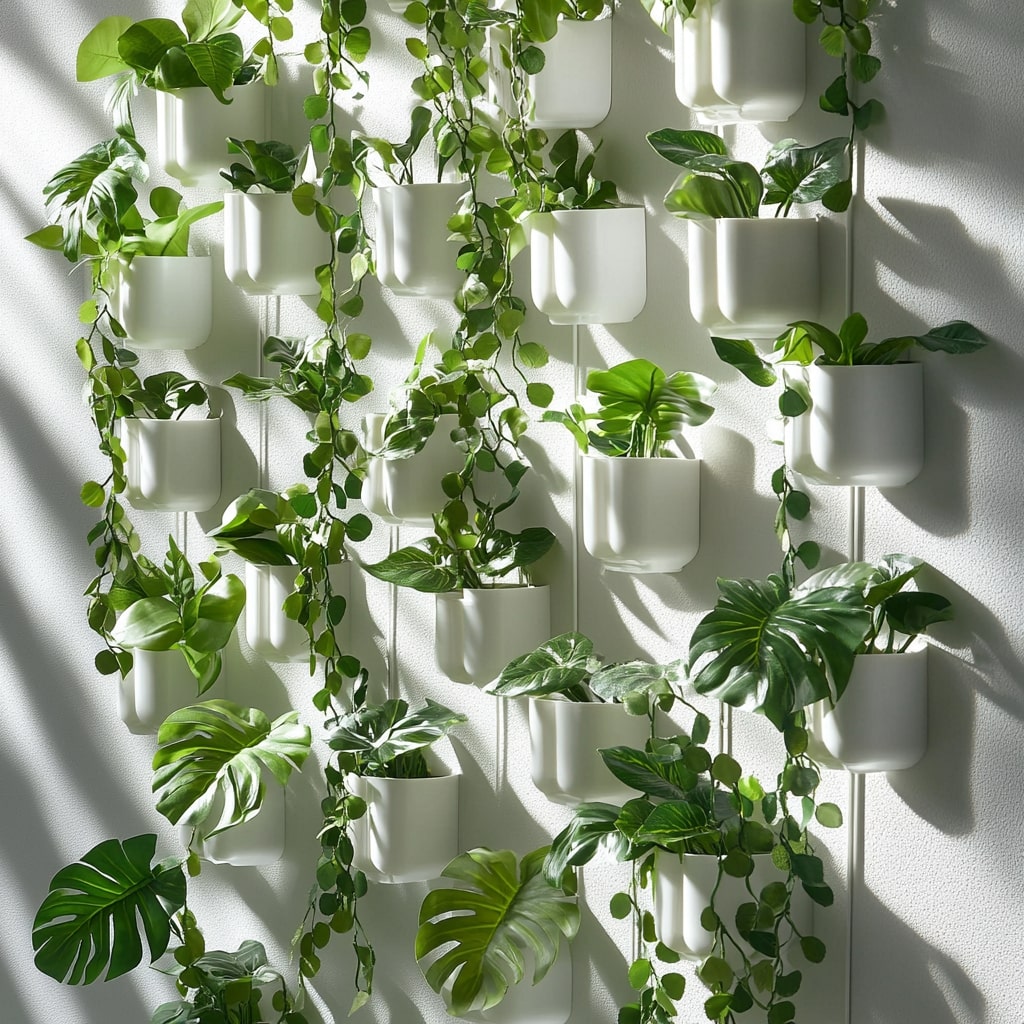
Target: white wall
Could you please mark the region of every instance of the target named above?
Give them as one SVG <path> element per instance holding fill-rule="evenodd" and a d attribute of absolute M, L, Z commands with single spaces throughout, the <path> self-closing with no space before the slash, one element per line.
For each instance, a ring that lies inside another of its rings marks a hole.
<path fill-rule="evenodd" d="M 968 360 L 927 359 L 928 463 L 922 476 L 905 490 L 867 494 L 867 554 L 906 550 L 930 560 L 959 611 L 931 659 L 931 747 L 919 767 L 866 783 L 863 844 L 853 835 L 853 1020 L 867 1022 L 1020 1024 L 1019 995 L 1011 965 L 1024 944 L 1024 870 L 1016 808 L 1024 785 L 1019 521 L 1024 475 L 1014 450 L 1022 428 L 1018 306 L 1022 298 L 1019 114 L 1024 98 L 1019 69 L 1024 29 L 1008 4 L 935 0 L 925 11 L 906 3 L 887 8 L 877 30 L 885 69 L 874 90 L 890 109 L 865 156 L 864 196 L 853 208 L 854 302 L 878 331 L 894 334 L 962 315 L 990 332 L 996 344 Z M 157 830 L 168 854 L 178 846 L 148 795 L 152 739 L 130 736 L 115 716 L 115 683 L 95 675 L 81 594 L 92 573 L 84 538 L 93 518 L 77 501 L 80 482 L 100 471 L 73 351 L 81 286 L 59 258 L 20 242 L 42 219 L 41 187 L 54 170 L 108 133 L 100 105 L 103 87 L 73 83 L 74 52 L 83 35 L 106 13 L 176 15 L 170 1 L 72 2 L 11 6 L 0 43 L 0 257 L 7 371 L 0 380 L 4 576 L 0 582 L 0 795 L 0 890 L 5 898 L 0 955 L 1 1019 L 18 1024 L 142 1022 L 171 986 L 145 968 L 120 981 L 72 991 L 38 974 L 31 963 L 30 924 L 53 873 L 104 838 Z M 557 402 L 570 400 L 576 377 L 589 366 L 643 353 L 667 367 L 707 372 L 723 383 L 714 420 L 689 440 L 705 459 L 702 549 L 679 575 L 645 578 L 601 574 L 582 549 L 573 576 L 573 458 L 568 440 L 550 428 L 538 429 L 528 515 L 555 528 L 565 547 L 543 570 L 555 590 L 557 631 L 579 624 L 610 657 L 668 659 L 684 652 L 692 626 L 714 601 L 716 576 L 761 576 L 777 565 L 768 477 L 779 459 L 763 438 L 770 401 L 723 368 L 686 310 L 684 226 L 663 214 L 659 201 L 672 173 L 642 141 L 646 131 L 687 122 L 672 94 L 669 47 L 635 3 L 616 16 L 613 112 L 602 127 L 604 170 L 648 210 L 649 300 L 635 323 L 581 331 L 575 367 L 571 331 L 533 318 L 530 328 L 552 349 Z M 524 712 L 439 679 L 431 658 L 432 599 L 404 591 L 397 595 L 397 678 L 404 693 L 460 703 L 472 717 L 458 744 L 465 775 L 461 843 L 532 849 L 561 827 L 567 812 L 543 800 L 529 782 Z M 228 948 L 256 936 L 283 965 L 315 864 L 316 768 L 311 763 L 295 785 L 287 857 L 271 870 L 206 868 L 193 899 L 210 946 Z M 378 951 L 377 998 L 364 1015 L 373 1021 L 443 1020 L 443 1010 L 419 978 L 410 950 L 422 885 L 374 891 L 365 920 Z M 622 998 L 630 934 L 607 915 L 607 898 L 625 874 L 605 864 L 586 871 L 584 922 L 575 953 L 575 1020 L 610 1019 Z M 280 487 L 299 479 L 304 418 L 287 408 L 260 413 L 238 400 L 232 412 L 224 501 L 257 482 L 261 436 L 271 437 L 264 481 Z M 450 319 L 439 304 L 391 297 L 370 284 L 367 307 L 379 391 L 363 404 L 379 412 L 423 332 Z M 219 279 L 215 336 L 204 349 L 148 362 L 190 370 L 211 381 L 258 367 L 258 306 Z M 371 12 L 373 91 L 356 117 L 367 131 L 400 136 L 411 71 L 400 20 L 380 5 Z M 818 920 L 831 952 L 825 966 L 805 972 L 811 989 L 806 1019 L 843 1020 L 847 964 L 847 831 L 824 838 L 837 879 L 837 904 Z M 292 701 L 315 728 L 307 698 L 315 687 L 299 670 L 276 674 L 237 643 L 229 653 L 227 694 L 275 713 Z M 392 641 L 391 593 L 367 579 L 351 603 L 366 656 L 380 677 Z M 333 943 L 317 983 L 327 1023 L 347 1013 L 351 960 L 341 939 Z M 846 493 L 818 491 L 813 529 L 836 559 L 848 550 Z M 151 551 L 173 530 L 198 554 L 221 508 L 200 517 L 137 517 Z M 768 769 L 779 742 L 762 721 L 735 716 L 732 747 L 743 763 Z M 301 334 L 314 320 L 298 299 L 280 303 L 281 330 Z M 794 124 L 811 138 L 839 128 L 816 113 L 813 99 Z M 846 807 L 847 779 L 830 772 L 829 795 Z M 144 139 L 152 143 L 152 97 L 139 103 Z M 363 557 L 379 558 L 391 538 L 379 530 Z M 218 254 L 218 226 L 197 233 Z M 282 120 L 283 100 L 275 111 L 274 132 L 296 131 Z M 309 0 L 298 0 L 305 29 L 311 25 Z M 739 142 L 753 153 L 759 140 L 748 131 Z M 695 1000 L 682 1017 L 703 1018 Z M 525 258 L 519 294 L 528 294 Z"/>

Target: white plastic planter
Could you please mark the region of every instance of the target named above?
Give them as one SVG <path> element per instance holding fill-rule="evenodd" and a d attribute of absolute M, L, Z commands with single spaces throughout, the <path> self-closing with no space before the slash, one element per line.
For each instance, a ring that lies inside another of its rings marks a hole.
<path fill-rule="evenodd" d="M 123 441 L 126 452 L 127 497 L 134 507 L 149 510 L 201 512 L 212 508 L 219 500 L 221 489 L 221 424 L 219 418 L 192 420 L 165 420 L 128 418 L 123 421 Z"/>
<path fill-rule="evenodd" d="M 347 782 L 349 790 L 367 802 L 367 814 L 353 823 L 354 865 L 365 872 L 372 880 L 388 883 L 402 883 L 439 878 L 445 866 L 459 853 L 458 817 L 459 774 L 445 774 L 423 779 L 390 779 L 349 776 Z"/>
<path fill-rule="evenodd" d="M 531 291 L 534 304 L 555 324 L 606 324 L 632 321 L 646 304 L 647 288 L 645 211 L 641 206 L 594 210 L 564 210 L 534 214 L 530 219 Z"/>
<path fill-rule="evenodd" d="M 676 92 L 680 102 L 694 111 L 703 123 L 784 122 L 803 105 L 806 89 L 805 27 L 793 16 L 791 0 L 698 0 L 692 17 L 675 22 L 675 70 Z"/>
<path fill-rule="evenodd" d="M 834 708 L 818 705 L 819 721 L 817 730 L 825 748 L 849 770 L 855 772 L 881 772 L 905 769 L 917 764 L 925 754 L 927 746 L 927 647 L 922 645 L 903 654 L 861 654 L 856 657 L 853 672 L 846 689 Z"/>
<path fill-rule="evenodd" d="M 583 538 L 586 550 L 609 570 L 636 573 L 677 572 L 693 559 L 699 546 L 700 502 L 700 460 L 663 457 L 655 458 L 608 457 L 586 454 L 582 459 Z"/>
<path fill-rule="evenodd" d="M 224 199 L 225 236 L 224 247 L 226 276 L 247 293 L 260 295 L 277 294 L 319 295 L 320 288 L 315 275 L 315 267 L 328 263 L 331 255 L 331 239 L 320 227 L 314 216 L 307 216 L 296 210 L 290 193 L 249 193 L 227 192 Z"/>
<path fill-rule="evenodd" d="M 534 649 L 550 638 L 550 592 L 548 586 L 499 586 L 474 590 L 465 590 L 435 595 L 435 651 L 438 668 L 452 681 L 483 686 L 497 677 L 511 660 Z"/>
<path fill-rule="evenodd" d="M 119 716 L 134 734 L 156 734 L 160 726 L 171 713 L 205 699 L 198 695 L 198 684 L 180 651 L 147 651 L 137 649 L 133 651 L 133 670 L 120 682 L 118 704 Z"/>
<path fill-rule="evenodd" d="M 718 858 L 710 855 L 683 854 L 682 858 L 659 850 L 654 874 L 653 911 L 659 940 L 683 956 L 695 960 L 702 960 L 712 952 L 713 934 L 702 927 L 700 920 L 703 910 L 711 904 L 711 895 L 718 880 Z M 739 905 L 754 900 L 746 886 L 747 880 L 724 875 L 715 897 L 715 910 L 720 919 L 733 923 Z M 754 856 L 754 870 L 749 879 L 751 888 L 756 896 L 767 884 L 784 880 L 786 876 L 774 866 L 769 855 Z M 800 933 L 810 931 L 811 907 L 805 895 L 798 887 L 792 895 L 792 916 Z M 783 926 L 779 934 L 780 942 L 788 941 L 789 926 Z"/>
<path fill-rule="evenodd" d="M 259 812 L 251 819 L 209 838 L 203 836 L 203 825 L 198 826 L 193 846 L 200 857 L 211 863 L 238 866 L 264 866 L 278 862 L 284 854 L 286 839 L 286 789 L 265 769 L 262 774 L 264 797 Z M 219 820 L 221 805 L 218 799 L 208 819 L 211 825 Z M 182 841 L 187 843 L 192 830 L 187 826 L 182 826 Z"/>
<path fill-rule="evenodd" d="M 134 348 L 188 350 L 202 345 L 208 338 L 212 325 L 212 259 L 208 256 L 155 256 L 135 255 L 130 262 L 119 266 L 113 301 L 114 314 L 124 328 Z"/>
<path fill-rule="evenodd" d="M 574 803 L 586 801 L 604 801 L 621 804 L 639 794 L 613 777 L 603 762 L 599 749 L 615 746 L 628 746 L 642 749 L 650 734 L 649 718 L 627 715 L 621 704 L 595 702 L 581 703 L 549 698 L 530 698 L 528 703 L 531 747 L 531 771 L 534 785 L 555 803 Z"/>
<path fill-rule="evenodd" d="M 467 184 L 442 182 L 398 185 L 375 188 L 373 192 L 376 215 L 376 263 L 378 280 L 396 294 L 451 299 L 465 282 L 466 275 L 455 265 L 461 241 L 449 241 L 448 222 L 456 213 L 460 200 L 467 190 Z"/>
<path fill-rule="evenodd" d="M 229 183 L 218 173 L 235 159 L 228 151 L 226 138 L 261 139 L 265 137 L 265 112 L 266 92 L 262 82 L 231 88 L 224 94 L 232 101 L 227 105 L 220 103 L 208 89 L 199 87 L 168 92 L 157 91 L 157 130 L 159 163 L 167 173 L 185 185 L 227 188 Z"/>
<path fill-rule="evenodd" d="M 694 319 L 714 334 L 735 338 L 774 339 L 794 320 L 817 318 L 820 307 L 819 231 L 817 220 L 799 220 L 788 218 L 725 218 L 715 221 L 688 221 L 688 248 L 690 307 Z"/>
<path fill-rule="evenodd" d="M 360 498 L 366 510 L 389 524 L 398 523 L 391 514 L 387 501 L 387 468 L 385 459 L 378 457 L 372 457 L 367 460 L 366 473 L 361 490 Z M 387 414 L 369 414 L 364 419 L 364 447 L 369 452 L 377 451 L 383 446 L 385 425 L 387 420 Z"/>
<path fill-rule="evenodd" d="M 299 569 L 296 565 L 272 565 L 247 563 L 245 567 L 246 600 L 245 609 L 245 638 L 250 648 L 269 662 L 291 662 L 308 661 L 309 655 L 308 635 L 303 627 L 283 612 L 284 601 L 294 592 Z M 348 598 L 350 569 L 348 562 L 329 567 L 329 571 L 333 594 Z M 348 634 L 349 618 L 347 614 L 335 631 L 341 643 Z"/>

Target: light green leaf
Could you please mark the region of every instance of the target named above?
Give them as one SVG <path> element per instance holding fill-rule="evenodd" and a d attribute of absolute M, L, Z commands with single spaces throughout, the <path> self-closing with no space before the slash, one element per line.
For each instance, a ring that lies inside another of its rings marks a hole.
<path fill-rule="evenodd" d="M 169 651 L 182 637 L 182 624 L 178 610 L 172 602 L 163 597 L 147 597 L 136 601 L 119 617 L 111 633 L 114 642 L 120 646 L 131 649 L 135 648 L 150 651 Z"/>
<path fill-rule="evenodd" d="M 90 31 L 79 46 L 76 59 L 76 78 L 80 83 L 100 79 L 127 70 L 127 65 L 120 56 L 118 50 L 118 38 L 134 23 L 131 17 L 115 15 L 103 19 Z"/>
<path fill-rule="evenodd" d="M 400 548 L 378 563 L 363 565 L 364 570 L 379 579 L 401 586 L 405 586 L 423 592 L 442 594 L 458 588 L 458 578 L 452 570 L 436 564 L 434 558 L 425 550 L 414 547 Z"/>
<path fill-rule="evenodd" d="M 499 677 L 484 688 L 486 692 L 505 697 L 540 696 L 558 693 L 570 699 L 585 702 L 589 697 L 584 684 L 601 661 L 594 656 L 592 641 L 580 633 L 570 632 L 553 638 L 534 650 L 513 660 L 502 671 Z"/>

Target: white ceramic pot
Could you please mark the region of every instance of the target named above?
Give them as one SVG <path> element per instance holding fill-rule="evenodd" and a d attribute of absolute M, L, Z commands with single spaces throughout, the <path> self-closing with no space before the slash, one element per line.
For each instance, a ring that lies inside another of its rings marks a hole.
<path fill-rule="evenodd" d="M 444 868 L 459 852 L 458 816 L 459 774 L 445 774 L 423 779 L 390 779 L 349 776 L 347 784 L 351 792 L 367 802 L 367 814 L 353 823 L 354 865 L 365 872 L 372 880 L 388 883 L 424 881 L 440 877 Z"/>
<path fill-rule="evenodd" d="M 852 772 L 880 772 L 906 769 L 918 763 L 925 754 L 927 746 L 927 647 L 922 645 L 903 654 L 862 654 L 857 656 L 847 688 L 833 709 L 819 704 L 817 730 L 827 750 Z"/>
<path fill-rule="evenodd" d="M 229 193 L 225 193 L 225 271 L 228 279 L 250 294 L 285 294 L 318 295 L 321 289 L 315 278 L 315 267 L 328 263 L 331 255 L 329 236 L 320 229 L 315 217 L 302 214 L 295 207 L 290 193 Z"/>
<path fill-rule="evenodd" d="M 306 662 L 309 657 L 308 635 L 303 627 L 283 612 L 284 601 L 294 592 L 299 569 L 296 565 L 273 565 L 246 563 L 245 570 L 246 595 L 245 612 L 245 638 L 250 648 L 269 662 Z M 348 562 L 330 566 L 329 571 L 333 594 L 348 598 L 350 569 Z M 334 630 L 339 642 L 346 644 L 349 633 L 349 614 Z"/>
<path fill-rule="evenodd" d="M 768 218 L 725 218 L 712 222 L 688 221 L 690 309 L 695 319 L 713 333 L 726 337 L 773 339 L 796 319 L 816 319 L 820 306 L 820 283 L 818 221 Z"/>
<path fill-rule="evenodd" d="M 155 735 L 166 718 L 174 712 L 204 699 L 198 692 L 198 684 L 180 651 L 147 651 L 133 649 L 133 670 L 121 683 L 119 690 L 119 716 L 133 733 Z"/>
<path fill-rule="evenodd" d="M 642 206 L 595 210 L 566 210 L 535 214 L 530 218 L 531 290 L 534 303 L 555 324 L 598 323 L 619 323 L 631 321 L 640 313 L 647 301 L 645 212 Z"/>
<path fill-rule="evenodd" d="M 262 804 L 257 814 L 247 821 L 209 838 L 204 836 L 202 823 L 197 828 L 193 845 L 200 857 L 212 863 L 236 866 L 264 866 L 278 862 L 284 854 L 286 839 L 286 791 L 268 770 L 263 770 L 262 775 L 264 794 Z M 219 820 L 222 803 L 218 798 L 207 820 L 212 824 Z M 181 828 L 183 844 L 187 844 L 192 829 L 186 825 Z"/>
<path fill-rule="evenodd" d="M 677 572 L 693 559 L 699 546 L 700 502 L 700 461 L 692 459 L 614 457 L 587 455 L 582 457 L 583 533 L 585 548 L 609 570 L 637 573 Z"/>
<path fill-rule="evenodd" d="M 811 454 L 810 435 L 811 415 L 809 411 L 797 416 L 785 417 L 782 436 L 785 451 L 786 463 L 792 471 L 810 483 L 829 486 L 839 485 L 841 481 L 827 474 L 816 465 Z M 806 367 L 784 368 L 784 375 L 787 385 L 794 379 L 801 379 L 805 388 L 809 391 Z"/>
<path fill-rule="evenodd" d="M 387 468 L 385 459 L 378 457 L 370 457 L 366 464 L 366 473 L 361 490 L 360 499 L 367 511 L 380 518 L 386 523 L 395 524 L 399 522 L 391 514 L 387 501 Z M 363 418 L 364 449 L 368 452 L 378 451 L 383 445 L 385 425 L 388 418 L 386 414 L 369 414 Z"/>
<path fill-rule="evenodd" d="M 700 920 L 703 910 L 711 904 L 711 895 L 718 880 L 718 858 L 710 855 L 683 854 L 682 858 L 659 850 L 654 873 L 653 910 L 659 940 L 683 956 L 695 960 L 702 960 L 712 952 L 713 934 L 702 927 Z M 733 922 L 739 906 L 753 899 L 745 884 L 748 880 L 724 875 L 715 897 L 714 908 L 720 918 Z M 754 869 L 749 879 L 750 887 L 756 895 L 769 883 L 785 881 L 786 875 L 774 866 L 769 855 L 754 856 Z M 792 895 L 791 914 L 801 934 L 809 931 L 811 926 L 811 910 L 808 898 L 798 886 Z M 788 940 L 790 930 L 785 924 L 780 930 L 780 943 Z"/>
<path fill-rule="evenodd" d="M 157 115 L 158 161 L 165 171 L 184 185 L 225 188 L 229 185 L 219 172 L 241 157 L 233 157 L 227 150 L 227 138 L 265 139 L 265 87 L 259 82 L 228 89 L 224 95 L 232 101 L 227 105 L 220 103 L 208 89 L 199 87 L 168 92 L 156 90 Z"/>
<path fill-rule="evenodd" d="M 792 16 L 791 0 L 760 0 L 754 5 L 745 0 L 697 0 L 693 17 L 675 22 L 675 66 L 676 90 L 679 101 L 693 110 L 704 123 L 784 122 L 803 105 L 806 87 L 805 27 Z"/>
<path fill-rule="evenodd" d="M 459 471 L 464 466 L 464 454 L 451 443 L 451 432 L 458 427 L 458 417 L 454 414 L 446 414 L 439 417 L 434 430 L 421 451 L 406 459 L 381 458 L 377 460 L 383 472 L 383 493 L 385 505 L 393 521 L 416 526 L 432 526 L 433 514 L 440 511 L 448 500 L 441 487 L 441 479 L 449 473 Z"/>
<path fill-rule="evenodd" d="M 898 363 L 890 365 L 838 366 L 809 366 L 808 375 L 812 404 L 808 417 L 810 455 L 815 466 L 839 485 L 891 487 L 906 485 L 922 471 L 924 460 L 923 366 L 918 363 Z"/>
<path fill-rule="evenodd" d="M 438 668 L 453 681 L 482 686 L 496 678 L 511 660 L 534 649 L 550 638 L 550 592 L 547 586 L 513 586 L 506 585 L 474 590 L 465 590 L 435 595 L 435 652 Z"/>
<path fill-rule="evenodd" d="M 119 265 L 112 304 L 117 318 L 124 328 L 133 347 L 141 349 L 191 350 L 201 345 L 208 339 L 212 325 L 212 259 L 208 256 L 155 256 L 135 255 L 129 263 Z"/>
<path fill-rule="evenodd" d="M 467 190 L 466 183 L 443 183 L 400 184 L 377 188 L 373 192 L 376 215 L 376 264 L 379 281 L 397 294 L 451 299 L 466 281 L 465 273 L 455 265 L 461 242 L 449 240 L 448 222 L 456 213 L 460 200 Z"/>
<path fill-rule="evenodd" d="M 621 705 L 608 703 L 580 703 L 548 698 L 530 698 L 528 703 L 531 747 L 531 770 L 534 785 L 555 803 L 575 803 L 585 801 L 604 801 L 622 804 L 638 794 L 620 782 L 607 769 L 599 753 L 600 749 L 613 746 L 628 746 L 642 749 L 650 733 L 650 724 L 647 718 L 627 715 Z"/>
<path fill-rule="evenodd" d="M 219 418 L 192 420 L 165 420 L 128 418 L 123 421 L 123 440 L 126 453 L 127 496 L 133 507 L 150 510 L 202 512 L 212 508 L 219 500 L 221 489 L 221 424 Z"/>

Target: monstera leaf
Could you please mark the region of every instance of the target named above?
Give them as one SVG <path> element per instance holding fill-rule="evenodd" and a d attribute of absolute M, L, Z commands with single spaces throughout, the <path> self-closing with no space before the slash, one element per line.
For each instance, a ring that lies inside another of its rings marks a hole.
<path fill-rule="evenodd" d="M 569 875 L 557 889 L 544 878 L 543 869 L 547 846 L 524 856 L 517 872 L 515 853 L 479 848 L 457 856 L 445 869 L 442 876 L 464 883 L 466 887 L 438 889 L 429 892 L 421 905 L 415 951 L 428 984 L 439 994 L 450 984 L 450 1012 L 456 1016 L 498 1005 L 510 986 L 524 980 L 526 953 L 533 959 L 533 984 L 541 981 L 557 958 L 562 938 L 573 939 L 579 926 L 579 911 L 573 899 L 574 883 Z"/>
<path fill-rule="evenodd" d="M 692 681 L 697 692 L 733 705 L 762 713 L 781 730 L 790 714 L 821 699 L 838 699 L 847 685 L 855 654 L 871 624 L 871 615 L 859 586 L 832 586 L 789 592 L 780 576 L 772 576 L 765 580 L 718 580 L 721 595 L 715 609 L 699 623 L 693 635 L 689 652 Z"/>
<path fill-rule="evenodd" d="M 47 975 L 67 984 L 90 984 L 102 976 L 108 981 L 132 970 L 142 961 L 143 950 L 140 919 L 152 961 L 164 954 L 169 942 L 171 917 L 185 904 L 186 882 L 179 861 L 172 859 L 153 865 L 157 837 L 149 833 L 124 840 L 110 839 L 98 844 L 78 862 L 60 870 L 51 881 L 49 893 L 35 917 L 32 935 L 36 967 Z"/>
<path fill-rule="evenodd" d="M 286 785 L 293 768 L 300 768 L 310 751 L 310 728 L 297 724 L 297 712 L 290 712 L 271 722 L 262 711 L 215 699 L 173 713 L 160 727 L 154 762 L 153 792 L 158 794 L 157 809 L 174 824 L 200 825 L 219 809 L 219 817 L 214 827 L 203 831 L 207 838 L 252 818 L 261 808 L 264 793 L 263 770 L 267 769 L 282 786 Z"/>

